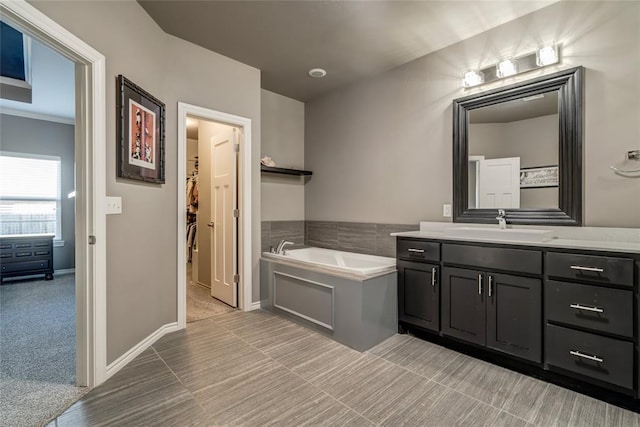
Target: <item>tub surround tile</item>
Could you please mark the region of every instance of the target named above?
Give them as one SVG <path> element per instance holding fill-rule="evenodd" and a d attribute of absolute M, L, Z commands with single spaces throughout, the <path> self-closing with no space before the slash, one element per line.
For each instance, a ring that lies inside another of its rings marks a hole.
<path fill-rule="evenodd" d="M 419 229 L 419 224 L 413 224 L 409 225 L 405 224 L 376 224 L 376 241 L 375 254 L 379 256 L 392 257 L 396 257 L 396 237 L 390 235 L 391 233 L 412 231 Z"/>
<path fill-rule="evenodd" d="M 270 228 L 270 245 L 275 248 L 281 240 L 291 241 L 297 245 L 305 245 L 305 221 L 300 220 L 298 221 L 272 221 Z"/>
<path fill-rule="evenodd" d="M 337 249 L 341 251 L 353 252 L 367 254 L 375 255 L 376 241 L 376 224 L 354 223 L 340 222 L 337 226 Z"/>
<path fill-rule="evenodd" d="M 271 240 L 271 221 L 261 221 L 261 252 L 265 252 L 269 251 L 269 248 Z"/>
<path fill-rule="evenodd" d="M 332 249 L 337 249 L 338 245 L 338 223 L 334 222 L 318 221 L 306 221 L 306 245 Z"/>

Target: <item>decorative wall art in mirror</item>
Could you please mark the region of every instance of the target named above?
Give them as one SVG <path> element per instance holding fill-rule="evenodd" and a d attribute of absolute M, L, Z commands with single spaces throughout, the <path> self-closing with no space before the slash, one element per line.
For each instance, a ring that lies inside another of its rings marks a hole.
<path fill-rule="evenodd" d="M 453 193 L 454 222 L 494 223 L 499 208 L 507 212 L 507 222 L 513 224 L 582 225 L 582 145 L 583 123 L 583 67 L 577 67 L 493 90 L 453 100 Z"/>

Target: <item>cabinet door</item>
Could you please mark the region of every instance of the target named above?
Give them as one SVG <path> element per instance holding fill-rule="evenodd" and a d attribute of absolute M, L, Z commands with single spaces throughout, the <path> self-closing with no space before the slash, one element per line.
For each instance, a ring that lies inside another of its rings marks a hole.
<path fill-rule="evenodd" d="M 432 264 L 398 261 L 398 305 L 399 320 L 434 331 L 439 331 L 439 287 L 440 287 L 438 274 L 439 266 Z"/>
<path fill-rule="evenodd" d="M 542 327 L 541 318 L 542 307 L 541 306 L 542 288 L 540 279 L 525 278 L 503 274 L 497 274 L 487 273 L 487 346 L 493 349 L 536 362 L 541 362 L 541 354 L 542 342 L 541 331 Z"/>
<path fill-rule="evenodd" d="M 485 284 L 486 280 L 484 273 L 475 270 L 444 267 L 442 271 L 442 323 L 441 327 L 443 334 L 481 345 L 485 345 L 486 339 L 486 334 Z"/>

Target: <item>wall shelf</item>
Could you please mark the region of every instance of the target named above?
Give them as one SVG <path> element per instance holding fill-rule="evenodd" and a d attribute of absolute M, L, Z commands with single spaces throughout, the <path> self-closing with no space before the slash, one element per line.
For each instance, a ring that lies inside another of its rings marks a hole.
<path fill-rule="evenodd" d="M 313 175 L 311 171 L 302 170 L 286 168 L 272 167 L 261 165 L 261 172 L 265 172 L 272 173 L 288 175 L 303 176 L 308 176 Z"/>

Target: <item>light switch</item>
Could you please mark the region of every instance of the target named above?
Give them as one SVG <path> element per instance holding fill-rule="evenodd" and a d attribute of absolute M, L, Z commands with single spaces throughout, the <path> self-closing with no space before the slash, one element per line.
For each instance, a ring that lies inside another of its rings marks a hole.
<path fill-rule="evenodd" d="M 451 204 L 443 204 L 443 217 L 451 217 Z"/>
<path fill-rule="evenodd" d="M 121 197 L 112 197 L 108 196 L 106 199 L 107 203 L 107 207 L 106 211 L 107 215 L 120 214 L 122 213 L 122 202 Z"/>

